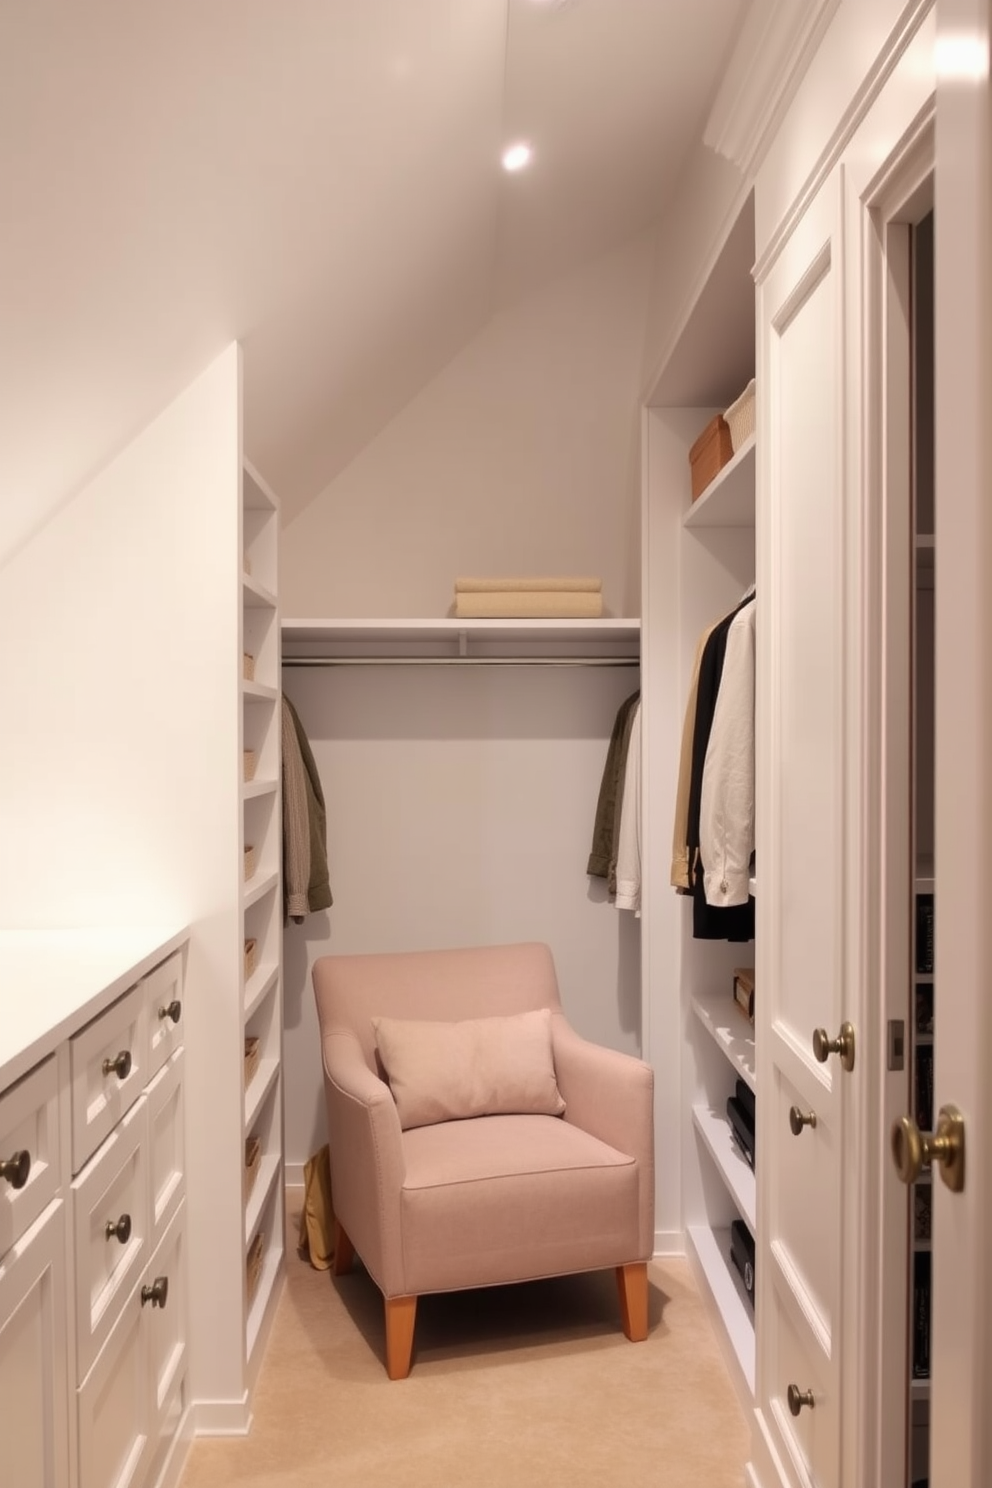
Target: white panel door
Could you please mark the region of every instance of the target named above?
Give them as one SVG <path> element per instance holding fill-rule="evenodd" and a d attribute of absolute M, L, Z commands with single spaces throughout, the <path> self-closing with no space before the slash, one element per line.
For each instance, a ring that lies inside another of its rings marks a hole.
<path fill-rule="evenodd" d="M 63 1488 L 69 1480 L 69 1453 L 64 1208 L 58 1201 L 0 1261 L 0 1465 L 0 1483 L 18 1488 Z"/>
<path fill-rule="evenodd" d="M 759 288 L 759 414 L 757 786 L 758 1221 L 756 1418 L 763 1448 L 783 1484 L 836 1488 L 840 1477 L 843 1235 L 854 1217 L 843 1179 L 847 1128 L 858 1069 L 847 1073 L 837 1052 L 814 1058 L 814 1030 L 834 1040 L 847 1020 L 856 1021 L 846 982 L 847 757 L 845 753 L 845 481 L 842 407 L 843 301 L 840 182 L 835 172 L 802 218 Z"/>
<path fill-rule="evenodd" d="M 992 1481 L 992 1412 L 989 1395 L 992 1360 L 992 994 L 990 987 L 989 851 L 992 840 L 992 471 L 990 467 L 990 417 L 992 410 L 992 173 L 989 86 L 990 0 L 938 0 L 937 162 L 935 223 L 936 317 L 936 958 L 935 1108 L 954 1103 L 964 1114 L 966 1149 L 965 1189 L 956 1195 L 934 1177 L 933 1308 L 931 1366 L 931 1488 L 987 1488 Z"/>

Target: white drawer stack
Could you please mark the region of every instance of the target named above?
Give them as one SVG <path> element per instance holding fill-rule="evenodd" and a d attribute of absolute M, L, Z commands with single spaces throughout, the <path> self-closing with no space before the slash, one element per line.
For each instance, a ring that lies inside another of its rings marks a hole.
<path fill-rule="evenodd" d="M 186 1407 L 187 1330 L 183 1078 L 183 951 L 176 950 L 77 1030 L 0 1096 L 0 1313 L 0 1425 L 5 1441 L 2 1481 L 26 1488 L 148 1488 L 160 1480 Z"/>

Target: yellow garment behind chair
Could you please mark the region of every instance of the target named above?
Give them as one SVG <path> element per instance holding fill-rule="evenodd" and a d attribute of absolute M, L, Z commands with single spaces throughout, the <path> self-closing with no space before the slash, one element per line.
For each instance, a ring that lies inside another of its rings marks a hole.
<path fill-rule="evenodd" d="M 328 1270 L 332 1264 L 334 1249 L 334 1216 L 332 1204 L 329 1159 L 329 1147 L 325 1145 L 307 1161 L 304 1167 L 305 1187 L 304 1203 L 300 1224 L 299 1247 L 307 1253 L 311 1264 L 315 1269 Z"/>

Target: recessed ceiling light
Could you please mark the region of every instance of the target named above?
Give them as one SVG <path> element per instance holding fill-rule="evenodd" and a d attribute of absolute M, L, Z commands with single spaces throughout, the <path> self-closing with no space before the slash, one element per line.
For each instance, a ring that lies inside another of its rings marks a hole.
<path fill-rule="evenodd" d="M 525 167 L 531 161 L 533 152 L 530 146 L 522 141 L 507 148 L 502 155 L 502 165 L 509 172 L 515 172 Z"/>

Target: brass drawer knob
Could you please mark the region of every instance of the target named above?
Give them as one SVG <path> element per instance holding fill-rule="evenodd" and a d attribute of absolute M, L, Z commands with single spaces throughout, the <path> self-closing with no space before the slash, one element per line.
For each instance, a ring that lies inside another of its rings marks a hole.
<path fill-rule="evenodd" d="M 143 1306 L 150 1302 L 153 1307 L 165 1308 L 168 1294 L 168 1277 L 157 1277 L 152 1285 L 143 1285 L 141 1291 L 141 1305 Z"/>
<path fill-rule="evenodd" d="M 787 1392 L 787 1399 L 789 1411 L 794 1417 L 798 1417 L 804 1407 L 812 1409 L 816 1406 L 812 1390 L 801 1391 L 796 1384 L 790 1382 Z"/>
<path fill-rule="evenodd" d="M 158 1016 L 160 1020 L 170 1019 L 174 1025 L 179 1022 L 181 1015 L 181 1003 L 177 1000 L 173 1000 L 166 1006 L 158 1008 Z"/>
<path fill-rule="evenodd" d="M 789 1124 L 793 1135 L 800 1136 L 806 1126 L 815 1129 L 817 1125 L 817 1118 L 815 1112 L 804 1113 L 799 1106 L 794 1105 L 790 1108 L 789 1117 Z"/>
<path fill-rule="evenodd" d="M 120 1244 L 125 1245 L 131 1237 L 132 1223 L 130 1214 L 123 1213 L 117 1221 L 106 1221 L 105 1234 L 107 1239 L 116 1238 Z"/>
<path fill-rule="evenodd" d="M 855 1064 L 855 1031 L 851 1022 L 844 1022 L 837 1038 L 831 1041 L 825 1029 L 819 1028 L 814 1031 L 812 1038 L 813 1053 L 818 1062 L 825 1063 L 830 1054 L 835 1053 L 840 1055 L 842 1066 L 848 1072 L 853 1071 Z"/>
<path fill-rule="evenodd" d="M 114 1058 L 105 1058 L 101 1069 L 105 1077 L 114 1074 L 122 1081 L 127 1078 L 131 1071 L 132 1065 L 132 1057 L 129 1050 L 120 1051 Z"/>
<path fill-rule="evenodd" d="M 6 1179 L 13 1189 L 20 1189 L 24 1187 L 29 1175 L 31 1164 L 30 1152 L 24 1149 L 15 1152 L 11 1158 L 0 1161 L 0 1178 Z"/>

